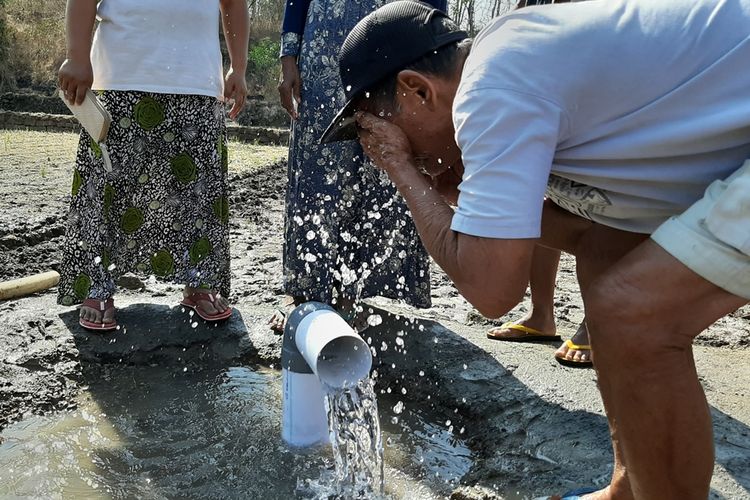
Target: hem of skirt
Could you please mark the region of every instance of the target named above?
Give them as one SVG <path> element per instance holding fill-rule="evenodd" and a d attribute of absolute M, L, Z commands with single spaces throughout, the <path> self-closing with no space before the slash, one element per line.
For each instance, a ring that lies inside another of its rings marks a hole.
<path fill-rule="evenodd" d="M 64 294 L 60 291 L 58 291 L 56 302 L 59 305 L 68 306 L 70 307 L 82 304 L 85 299 L 80 299 L 74 295 L 70 294 Z M 181 286 L 189 286 L 193 288 L 198 288 L 215 289 L 213 286 L 209 287 L 202 287 L 198 285 L 190 284 L 178 280 L 157 278 L 157 282 L 165 284 L 171 284 Z M 226 289 L 219 289 L 219 293 L 224 297 L 228 298 L 231 292 L 231 285 L 227 285 Z M 98 300 L 106 300 L 115 296 L 118 293 L 113 293 L 112 295 L 104 299 L 96 298 Z M 136 273 L 132 273 L 140 279 L 145 277 Z M 67 297 L 72 297 L 73 301 L 63 301 Z M 113 280 L 117 281 L 121 276 L 118 276 Z"/>
<path fill-rule="evenodd" d="M 374 293 L 363 293 L 359 295 L 358 300 L 377 297 L 403 302 L 412 307 L 420 309 L 427 309 L 432 307 L 432 302 L 430 298 L 426 300 L 418 300 L 413 298 L 401 296 L 396 296 L 380 292 Z M 328 293 L 318 294 L 320 293 L 313 293 L 309 290 L 301 290 L 290 287 L 283 287 L 284 294 L 291 296 L 300 296 L 305 297 L 309 300 L 313 300 L 330 304 L 333 299 L 332 294 Z"/>

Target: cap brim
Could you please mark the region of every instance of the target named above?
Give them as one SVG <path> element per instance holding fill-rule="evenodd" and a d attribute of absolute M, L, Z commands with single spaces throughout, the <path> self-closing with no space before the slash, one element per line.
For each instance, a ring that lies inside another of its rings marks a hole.
<path fill-rule="evenodd" d="M 350 100 L 339 112 L 324 132 L 319 141 L 320 144 L 349 140 L 356 140 L 358 136 L 356 120 L 353 115 L 355 110 L 354 100 Z"/>

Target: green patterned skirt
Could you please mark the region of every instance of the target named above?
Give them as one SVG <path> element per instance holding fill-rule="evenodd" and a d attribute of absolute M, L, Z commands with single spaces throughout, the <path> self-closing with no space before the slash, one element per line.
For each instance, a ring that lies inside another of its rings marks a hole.
<path fill-rule="evenodd" d="M 159 94 L 130 91 L 106 91 L 99 97 L 113 118 L 106 142 L 112 168 L 108 172 L 99 147 L 85 131 L 81 132 L 72 187 L 72 195 L 61 264 L 58 302 L 67 305 L 79 303 L 86 298 L 107 299 L 115 293 L 115 278 L 129 271 L 191 286 L 217 289 L 228 297 L 230 282 L 229 265 L 227 155 L 224 107 L 216 98 L 206 96 Z"/>

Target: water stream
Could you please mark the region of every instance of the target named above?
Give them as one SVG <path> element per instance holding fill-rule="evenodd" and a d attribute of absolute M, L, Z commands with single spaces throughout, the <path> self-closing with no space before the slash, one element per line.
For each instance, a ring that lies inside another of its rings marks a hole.
<path fill-rule="evenodd" d="M 343 438 L 335 455 L 328 446 L 303 453 L 287 449 L 280 438 L 280 373 L 262 368 L 206 366 L 186 367 L 91 365 L 83 368 L 88 387 L 80 396 L 78 409 L 44 416 L 30 416 L 0 432 L 0 497 L 61 498 L 246 498 L 269 499 L 313 498 L 355 498 L 358 493 L 362 498 L 429 499 L 446 498 L 456 482 L 473 464 L 469 449 L 451 433 L 437 432 L 441 419 L 424 414 L 402 414 L 398 425 L 385 420 L 383 442 L 373 426 L 377 421 L 377 407 L 370 387 L 331 399 L 331 413 L 352 417 L 353 403 L 361 403 L 355 417 L 338 424 L 337 431 Z M 352 453 L 355 448 L 375 452 L 375 462 L 363 462 Z M 384 491 L 379 491 L 385 477 Z"/>

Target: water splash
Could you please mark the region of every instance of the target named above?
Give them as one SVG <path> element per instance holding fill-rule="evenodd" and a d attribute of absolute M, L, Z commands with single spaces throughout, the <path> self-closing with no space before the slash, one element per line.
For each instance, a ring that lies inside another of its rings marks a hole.
<path fill-rule="evenodd" d="M 334 479 L 336 484 L 335 498 L 361 499 L 384 498 L 385 489 L 384 476 L 383 444 L 373 380 L 365 377 L 356 387 L 341 390 L 328 388 L 326 396 L 326 409 L 328 414 L 331 439 L 335 464 Z"/>

